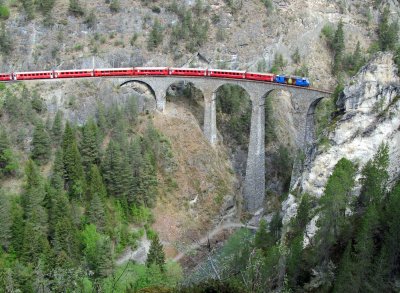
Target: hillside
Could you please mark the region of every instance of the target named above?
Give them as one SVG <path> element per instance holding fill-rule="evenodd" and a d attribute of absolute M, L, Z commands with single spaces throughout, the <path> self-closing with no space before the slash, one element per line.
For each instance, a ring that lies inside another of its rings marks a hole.
<path fill-rule="evenodd" d="M 320 0 L 316 1 L 232 0 L 0 0 L 0 72 L 101 67 L 174 66 L 238 69 L 309 76 L 313 87 L 333 91 L 333 96 L 320 100 L 313 113 L 305 113 L 314 131 L 306 149 L 299 149 L 294 115 L 300 113 L 294 97 L 286 90 L 275 90 L 265 97 L 265 188 L 266 200 L 255 215 L 244 210 L 242 194 L 246 168 L 253 108 L 248 93 L 241 87 L 229 84 L 221 86 L 216 93 L 216 118 L 218 143 L 212 147 L 203 134 L 205 105 L 203 93 L 190 83 L 180 82 L 171 85 L 166 92 L 166 106 L 163 112 L 157 111 L 154 94 L 145 84 L 133 82 L 121 87 L 117 79 L 100 78 L 0 83 L 0 292 L 191 292 L 263 293 L 271 292 L 398 292 L 400 278 L 398 237 L 400 197 L 399 144 L 400 48 L 398 28 L 400 6 L 397 0 Z"/>

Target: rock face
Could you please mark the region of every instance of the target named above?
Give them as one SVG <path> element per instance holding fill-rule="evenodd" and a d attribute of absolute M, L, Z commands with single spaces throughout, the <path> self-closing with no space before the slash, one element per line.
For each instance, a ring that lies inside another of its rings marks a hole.
<path fill-rule="evenodd" d="M 391 54 L 380 53 L 367 65 L 363 67 L 355 77 L 351 79 L 342 96 L 336 104 L 344 110 L 344 114 L 336 124 L 333 130 L 328 135 L 329 147 L 318 147 L 314 158 L 293 187 L 318 197 L 323 194 L 325 184 L 335 165 L 343 156 L 357 164 L 360 170 L 366 162 L 374 156 L 380 144 L 388 143 L 390 151 L 390 161 L 389 172 L 391 182 L 399 176 L 400 154 L 400 82 L 394 62 Z M 353 194 L 357 195 L 360 186 L 356 186 Z"/>

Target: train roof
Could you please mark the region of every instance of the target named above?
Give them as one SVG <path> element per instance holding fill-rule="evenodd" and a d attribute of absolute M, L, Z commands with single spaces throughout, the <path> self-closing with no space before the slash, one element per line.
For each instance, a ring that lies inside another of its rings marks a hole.
<path fill-rule="evenodd" d="M 169 68 L 167 67 L 135 67 L 132 69 L 147 70 L 157 70 L 155 69 L 159 70 L 162 69 L 164 70 Z"/>
<path fill-rule="evenodd" d="M 263 72 L 265 73 L 261 72 L 252 72 L 246 71 L 246 73 L 251 74 L 255 74 L 268 75 L 273 76 L 271 75 L 275 76 L 275 74 L 271 73 L 267 73 Z"/>
<path fill-rule="evenodd" d="M 133 70 L 133 67 L 129 67 L 125 68 L 95 68 L 95 70 L 107 70 L 111 71 L 126 70 Z"/>
<path fill-rule="evenodd" d="M 209 69 L 209 71 L 217 71 L 231 73 L 244 73 L 247 71 L 242 70 L 244 71 L 233 70 L 217 69 Z"/>
<path fill-rule="evenodd" d="M 93 71 L 93 69 L 70 69 L 66 70 L 55 70 L 55 72 L 82 72 Z"/>
<path fill-rule="evenodd" d="M 51 73 L 54 71 L 50 70 L 48 71 L 36 71 L 20 72 L 14 72 L 14 74 L 30 74 L 45 73 Z"/>
<path fill-rule="evenodd" d="M 169 69 L 176 70 L 208 70 L 205 68 L 195 68 L 179 67 L 172 67 Z"/>

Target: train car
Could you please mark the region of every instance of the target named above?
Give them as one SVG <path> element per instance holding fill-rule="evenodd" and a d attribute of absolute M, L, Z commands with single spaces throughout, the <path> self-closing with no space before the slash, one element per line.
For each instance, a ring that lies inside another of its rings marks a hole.
<path fill-rule="evenodd" d="M 169 75 L 184 76 L 205 76 L 207 75 L 207 71 L 206 69 L 196 68 L 169 68 Z"/>
<path fill-rule="evenodd" d="M 14 75 L 14 79 L 17 80 L 26 80 L 45 79 L 51 79 L 55 76 L 54 75 L 53 71 L 34 71 L 32 72 L 15 72 Z"/>
<path fill-rule="evenodd" d="M 0 73 L 0 81 L 8 81 L 13 80 L 13 74 L 11 73 Z"/>
<path fill-rule="evenodd" d="M 83 69 L 81 70 L 58 70 L 54 71 L 54 77 L 57 78 L 72 78 L 89 77 L 93 77 L 94 75 L 94 70 L 92 69 Z"/>
<path fill-rule="evenodd" d="M 260 73 L 246 72 L 245 74 L 245 78 L 251 80 L 265 81 L 269 82 L 273 82 L 275 79 L 275 74 L 265 73 Z"/>
<path fill-rule="evenodd" d="M 304 77 L 292 76 L 280 75 L 276 75 L 275 80 L 275 82 L 284 84 L 300 86 L 304 87 L 308 87 L 310 84 L 309 80 L 308 79 Z"/>
<path fill-rule="evenodd" d="M 133 70 L 133 75 L 138 76 L 151 76 L 153 75 L 158 76 L 169 75 L 169 71 L 168 67 L 134 67 Z"/>
<path fill-rule="evenodd" d="M 94 71 L 94 75 L 95 77 L 114 76 L 132 76 L 133 74 L 133 68 L 104 68 L 102 69 L 95 69 Z"/>
<path fill-rule="evenodd" d="M 245 71 L 238 71 L 228 70 L 212 69 L 208 69 L 208 76 L 213 77 L 226 78 L 241 79 L 245 79 Z"/>

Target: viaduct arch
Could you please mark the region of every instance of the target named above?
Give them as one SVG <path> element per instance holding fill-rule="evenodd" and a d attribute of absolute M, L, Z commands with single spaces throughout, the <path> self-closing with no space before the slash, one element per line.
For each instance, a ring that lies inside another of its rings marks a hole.
<path fill-rule="evenodd" d="M 314 121 L 314 115 L 316 106 L 321 99 L 329 96 L 329 92 L 322 91 L 306 88 L 296 87 L 277 84 L 245 80 L 239 80 L 190 77 L 160 76 L 144 76 L 135 78 L 121 78 L 115 79 L 119 86 L 124 86 L 132 82 L 139 82 L 147 85 L 153 92 L 156 99 L 156 109 L 161 112 L 164 111 L 166 103 L 166 94 L 170 85 L 181 81 L 186 81 L 191 83 L 197 88 L 202 91 L 204 98 L 204 120 L 203 131 L 206 138 L 212 146 L 217 145 L 216 104 L 216 92 L 222 85 L 227 84 L 236 85 L 244 89 L 249 95 L 252 106 L 250 133 L 246 171 L 243 194 L 245 207 L 250 213 L 254 213 L 261 208 L 265 197 L 265 99 L 273 90 L 284 90 L 290 93 L 293 110 L 292 117 L 298 134 L 296 138 L 296 144 L 299 149 L 304 151 L 307 157 L 311 156 L 310 151 L 315 138 Z"/>

